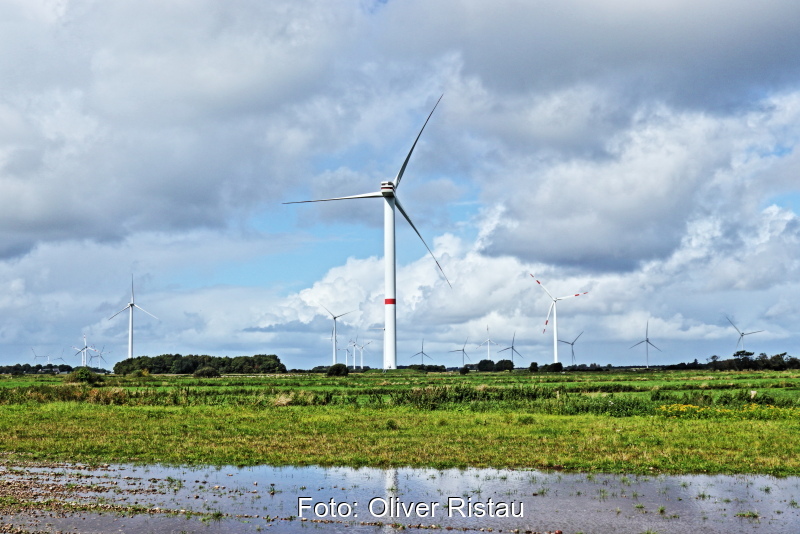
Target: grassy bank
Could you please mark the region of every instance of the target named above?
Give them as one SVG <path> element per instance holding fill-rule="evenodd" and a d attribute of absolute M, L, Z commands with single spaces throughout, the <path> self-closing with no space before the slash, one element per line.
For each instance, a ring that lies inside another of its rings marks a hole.
<path fill-rule="evenodd" d="M 0 450 L 10 462 L 53 460 L 100 463 L 129 462 L 186 464 L 399 466 L 551 468 L 608 472 L 751 473 L 800 476 L 800 378 L 796 373 L 647 373 L 542 376 L 509 373 L 478 375 L 369 374 L 336 379 L 316 376 L 236 377 L 202 380 L 174 377 L 137 379 L 113 378 L 100 387 L 61 384 L 58 378 L 0 380 Z"/>

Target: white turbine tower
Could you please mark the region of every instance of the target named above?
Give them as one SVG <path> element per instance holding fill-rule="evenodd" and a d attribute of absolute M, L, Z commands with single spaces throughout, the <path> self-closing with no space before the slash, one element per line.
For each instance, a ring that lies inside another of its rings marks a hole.
<path fill-rule="evenodd" d="M 645 342 L 646 350 L 646 368 L 649 368 L 649 346 L 652 346 L 661 352 L 661 350 L 652 343 L 649 339 L 649 319 L 646 324 L 646 335 L 645 339 L 629 347 L 629 350 Z"/>
<path fill-rule="evenodd" d="M 133 309 L 136 308 L 158 320 L 159 319 L 136 304 L 135 303 L 134 293 L 133 276 L 131 278 L 131 302 L 121 310 L 110 317 L 109 321 L 127 309 L 129 312 L 129 325 L 128 348 L 128 359 L 133 358 Z"/>
<path fill-rule="evenodd" d="M 736 347 L 737 351 L 740 343 L 743 351 L 745 350 L 744 343 L 744 336 L 753 334 L 763 332 L 763 330 L 748 332 L 741 332 L 727 315 L 726 318 L 730 324 L 734 327 L 739 334 L 739 338 L 738 338 Z"/>
<path fill-rule="evenodd" d="M 587 294 L 589 292 L 578 293 L 558 298 L 554 298 L 540 281 L 532 274 L 530 276 L 539 284 L 552 301 L 548 312 L 543 333 L 546 332 L 546 329 L 549 322 L 551 312 L 553 316 L 553 336 L 554 358 L 554 363 L 558 363 L 558 349 L 557 326 L 557 307 L 556 305 L 558 301 Z"/>
<path fill-rule="evenodd" d="M 491 340 L 489 336 L 489 328 L 487 324 L 487 340 L 476 346 L 476 348 L 478 348 L 485 344 L 487 345 L 487 360 L 491 360 L 490 352 L 490 348 L 491 344 L 495 344 L 496 345 L 497 343 Z"/>
<path fill-rule="evenodd" d="M 575 363 L 574 350 L 574 345 L 578 338 L 582 335 L 583 331 L 571 342 L 562 340 L 559 340 L 559 342 L 562 342 L 567 344 L 571 346 L 572 364 L 574 365 Z"/>
<path fill-rule="evenodd" d="M 338 315 L 334 314 L 323 305 L 320 304 L 331 316 L 333 320 L 332 341 L 332 365 L 335 365 L 337 362 L 337 319 L 345 315 L 346 315 L 354 312 L 358 310 L 352 310 L 342 314 Z"/>
<path fill-rule="evenodd" d="M 394 181 L 383 181 L 379 192 L 325 199 L 283 203 L 292 204 L 368 198 L 383 198 L 385 202 L 384 209 L 384 249 L 385 271 L 385 330 L 384 353 L 384 370 L 396 368 L 396 285 L 395 208 L 397 208 L 421 240 L 433 258 L 449 285 L 450 283 L 436 258 L 402 206 L 397 195 L 397 190 L 418 140 L 442 97 L 440 97 L 422 127 L 402 165 Z"/>

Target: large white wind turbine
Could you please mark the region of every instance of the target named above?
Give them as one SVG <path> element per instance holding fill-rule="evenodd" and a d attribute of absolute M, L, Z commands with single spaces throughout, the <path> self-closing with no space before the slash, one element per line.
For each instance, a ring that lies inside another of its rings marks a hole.
<path fill-rule="evenodd" d="M 334 198 L 284 203 L 291 204 L 367 198 L 383 198 L 385 202 L 384 209 L 384 249 L 385 271 L 385 318 L 384 369 L 396 369 L 396 282 L 395 229 L 395 207 L 397 208 L 421 240 L 433 258 L 446 280 L 450 283 L 436 258 L 402 206 L 397 195 L 397 190 L 415 147 L 425 127 L 442 97 L 440 97 L 422 127 L 402 165 L 394 181 L 383 181 L 379 192 Z"/>
<path fill-rule="evenodd" d="M 729 322 L 736 330 L 739 334 L 739 337 L 737 341 L 736 349 L 738 349 L 740 342 L 743 351 L 745 350 L 744 343 L 744 336 L 762 332 L 764 331 L 762 330 L 750 332 L 741 332 L 727 315 L 726 318 Z"/>
<path fill-rule="evenodd" d="M 320 304 L 331 316 L 333 320 L 332 341 L 332 365 L 335 365 L 337 362 L 337 329 L 336 327 L 337 323 L 337 319 L 345 315 L 355 312 L 357 310 L 352 310 L 342 314 L 338 315 L 334 314 L 324 306 Z"/>
<path fill-rule="evenodd" d="M 134 292 L 133 275 L 131 278 L 131 300 L 129 304 L 121 310 L 110 317 L 109 321 L 127 309 L 129 312 L 129 325 L 128 348 L 128 359 L 133 358 L 133 309 L 136 308 L 156 319 L 159 319 L 149 312 L 148 312 L 135 303 Z"/>
<path fill-rule="evenodd" d="M 552 301 L 548 312 L 543 333 L 545 332 L 549 321 L 551 312 L 553 316 L 553 336 L 554 358 L 554 363 L 558 363 L 558 349 L 557 326 L 557 307 L 556 305 L 558 301 L 587 294 L 589 292 L 578 293 L 557 298 L 554 298 L 540 281 L 532 274 L 529 275 L 539 284 Z"/>
<path fill-rule="evenodd" d="M 649 339 L 649 319 L 646 324 L 646 335 L 645 339 L 629 347 L 629 349 L 639 345 L 645 342 L 646 350 L 646 368 L 649 368 L 649 346 L 652 346 L 661 352 L 661 350 L 652 343 Z"/>
<path fill-rule="evenodd" d="M 569 341 L 559 340 L 559 342 L 562 342 L 567 344 L 571 346 L 572 364 L 575 365 L 574 349 L 574 345 L 577 340 L 582 335 L 583 331 L 572 341 L 570 343 Z"/>

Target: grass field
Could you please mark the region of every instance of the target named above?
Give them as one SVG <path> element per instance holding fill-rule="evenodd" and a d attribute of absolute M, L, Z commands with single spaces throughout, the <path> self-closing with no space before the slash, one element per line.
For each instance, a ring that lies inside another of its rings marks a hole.
<path fill-rule="evenodd" d="M 800 475 L 800 372 L 644 372 L 552 374 L 508 373 L 426 374 L 400 370 L 392 373 L 371 372 L 334 378 L 317 375 L 229 376 L 211 380 L 180 376 L 108 377 L 100 387 L 64 383 L 61 377 L 5 377 L 0 380 L 0 450 L 8 462 L 65 461 L 92 463 L 132 462 L 181 464 L 395 466 L 549 468 L 601 472 L 730 473 Z"/>

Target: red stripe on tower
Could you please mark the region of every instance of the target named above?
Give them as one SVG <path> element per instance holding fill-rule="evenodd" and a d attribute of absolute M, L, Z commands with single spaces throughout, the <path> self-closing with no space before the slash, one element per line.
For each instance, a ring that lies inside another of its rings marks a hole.
<path fill-rule="evenodd" d="M 396 305 L 396 299 L 385 299 L 385 304 L 390 305 L 388 304 Z"/>

